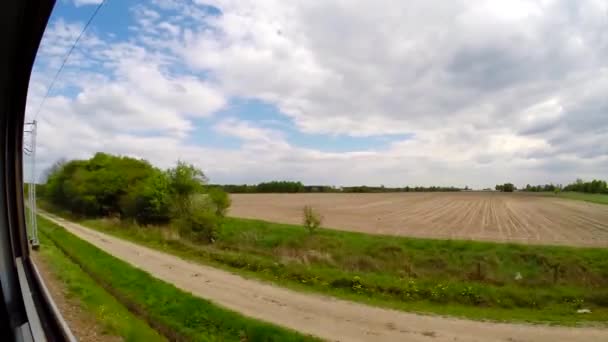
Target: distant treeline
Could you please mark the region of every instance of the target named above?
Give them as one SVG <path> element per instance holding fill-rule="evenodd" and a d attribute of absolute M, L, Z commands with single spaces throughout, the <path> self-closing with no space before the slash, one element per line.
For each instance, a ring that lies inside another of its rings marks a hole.
<path fill-rule="evenodd" d="M 300 182 L 290 181 L 272 181 L 268 182 L 263 182 L 256 185 L 250 185 L 246 184 L 240 185 L 232 185 L 234 184 L 222 185 L 216 184 L 210 186 L 220 188 L 229 193 L 372 193 L 395 192 L 440 192 L 461 191 L 462 189 L 455 187 L 442 187 L 438 186 L 424 187 L 419 186 L 413 187 L 408 186 L 404 187 L 363 186 L 338 187 L 323 185 L 305 185 Z"/>
<path fill-rule="evenodd" d="M 555 185 L 553 184 L 537 185 L 533 185 L 527 184 L 525 188 L 521 191 L 534 192 L 547 192 L 566 191 L 570 191 L 588 193 L 601 193 L 608 194 L 608 189 L 607 182 L 602 180 L 594 180 L 586 182 L 581 179 L 578 179 L 573 183 L 563 186 L 560 184 Z"/>
<path fill-rule="evenodd" d="M 252 185 L 246 184 L 239 185 L 231 184 L 222 185 L 218 184 L 210 185 L 210 187 L 215 187 L 223 190 L 229 193 L 373 193 L 396 192 L 454 192 L 458 191 L 469 190 L 469 187 L 462 188 L 454 187 L 432 186 L 428 187 L 416 186 L 395 187 L 375 186 L 348 186 L 340 187 L 324 185 L 305 185 L 301 182 L 297 181 L 271 181 Z M 604 193 L 608 194 L 608 187 L 606 181 L 596 180 L 586 182 L 578 178 L 575 183 L 564 186 L 556 184 L 532 185 L 528 184 L 523 188 L 518 191 L 535 192 L 547 192 L 572 191 L 590 193 Z M 503 192 L 511 192 L 519 190 L 514 184 L 509 183 L 495 185 L 495 190 Z"/>
<path fill-rule="evenodd" d="M 412 187 L 408 186 L 404 187 L 385 187 L 356 186 L 352 187 L 343 187 L 341 192 L 356 193 L 371 193 L 394 192 L 452 192 L 461 191 L 462 189 L 455 187 L 448 187 L 434 186 L 426 187 L 418 186 Z"/>
<path fill-rule="evenodd" d="M 552 184 L 538 185 L 533 185 L 527 184 L 525 188 L 521 189 L 522 191 L 531 192 L 552 192 L 559 191 L 563 188 L 561 184 L 556 185 Z"/>
<path fill-rule="evenodd" d="M 577 179 L 576 182 L 568 185 L 563 188 L 564 191 L 573 191 L 589 193 L 603 193 L 608 194 L 608 189 L 607 182 L 602 180 L 593 180 L 589 182 L 586 182 L 581 179 Z"/>

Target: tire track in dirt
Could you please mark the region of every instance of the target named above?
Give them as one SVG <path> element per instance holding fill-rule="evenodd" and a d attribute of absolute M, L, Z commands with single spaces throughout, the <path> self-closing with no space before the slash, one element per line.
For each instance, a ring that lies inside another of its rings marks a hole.
<path fill-rule="evenodd" d="M 452 238 L 456 238 L 467 235 L 466 230 L 468 226 L 465 222 L 470 221 L 474 216 L 477 209 L 481 203 L 477 201 L 469 201 L 467 202 L 460 202 L 458 207 L 454 209 L 443 218 L 446 222 L 445 229 L 440 232 L 440 233 L 448 235 Z M 450 221 L 450 216 L 452 218 Z"/>
<path fill-rule="evenodd" d="M 499 219 L 497 207 L 499 206 L 499 202 L 497 199 L 493 199 L 490 204 L 490 217 L 491 227 L 493 226 L 497 230 L 496 235 L 497 235 L 499 239 L 503 240 L 507 238 L 507 237 L 504 231 L 501 223 Z"/>
<path fill-rule="evenodd" d="M 513 228 L 516 232 L 515 236 L 525 235 L 528 239 L 532 238 L 532 240 L 540 240 L 540 233 L 537 229 L 531 228 L 517 212 L 513 208 L 513 201 L 505 201 L 505 214 L 509 222 Z"/>
<path fill-rule="evenodd" d="M 424 218 L 430 227 L 435 227 L 429 231 L 432 234 L 440 236 L 444 236 L 450 237 L 450 233 L 445 233 L 450 231 L 450 227 L 449 227 L 451 220 L 445 218 L 452 218 L 454 214 L 452 214 L 460 208 L 460 203 L 453 201 L 447 201 L 446 199 L 447 204 L 443 205 L 441 209 L 436 211 L 431 208 L 427 209 L 427 214 Z"/>
<path fill-rule="evenodd" d="M 605 233 L 594 231 L 594 227 L 579 219 L 576 217 L 580 214 L 571 210 L 567 207 L 562 207 L 557 204 L 556 208 L 537 208 L 538 213 L 544 216 L 548 220 L 549 220 L 554 227 L 562 227 L 558 230 L 563 240 L 580 241 L 591 241 L 594 235 L 602 235 Z M 559 209 L 559 215 L 555 212 Z"/>

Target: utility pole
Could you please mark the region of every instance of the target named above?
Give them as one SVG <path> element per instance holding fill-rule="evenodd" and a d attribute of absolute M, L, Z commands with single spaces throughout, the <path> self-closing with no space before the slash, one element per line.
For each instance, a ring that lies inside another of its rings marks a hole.
<path fill-rule="evenodd" d="M 28 189 L 28 202 L 29 210 L 28 221 L 30 243 L 31 243 L 33 249 L 38 249 L 39 243 L 37 225 L 37 216 L 36 193 L 36 167 L 35 169 L 36 161 L 36 146 L 37 120 L 32 121 L 24 124 L 30 129 L 23 132 L 29 134 L 29 146 L 24 141 L 24 154 L 30 157 L 30 179 Z"/>

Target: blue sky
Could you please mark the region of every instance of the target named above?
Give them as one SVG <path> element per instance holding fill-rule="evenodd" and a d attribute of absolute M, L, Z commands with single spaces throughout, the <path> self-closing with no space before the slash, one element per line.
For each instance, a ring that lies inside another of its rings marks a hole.
<path fill-rule="evenodd" d="M 286 140 L 295 145 L 328 152 L 367 151 L 385 148 L 392 142 L 402 139 L 406 139 L 412 134 L 375 134 L 371 136 L 350 136 L 346 134 L 326 134 L 306 133 L 299 130 L 294 124 L 293 120 L 283 114 L 277 106 L 258 99 L 246 98 L 236 96 L 229 99 L 227 105 L 213 116 L 193 121 L 195 128 L 188 137 L 189 142 L 202 146 L 225 148 L 239 148 L 242 142 L 238 138 L 220 134 L 214 130 L 213 126 L 226 117 L 253 122 L 258 126 L 279 130 L 285 134 Z M 102 37 L 110 42 L 127 42 L 134 39 L 135 34 L 139 29 L 135 20 L 134 9 L 142 4 L 138 1 L 128 0 L 126 1 L 108 1 L 104 6 L 88 29 L 89 33 Z M 58 21 L 83 23 L 90 17 L 99 1 L 64 1 L 59 2 L 55 8 L 50 21 L 50 25 Z M 167 66 L 170 73 L 195 75 L 204 79 L 209 77 L 205 71 L 189 69 L 180 63 L 176 63 Z M 80 88 L 68 85 L 58 93 L 72 97 L 77 97 Z M 213 6 L 205 6 L 203 10 L 215 16 L 221 15 L 221 11 Z M 68 67 L 78 72 L 82 70 L 82 66 L 68 63 Z M 102 73 L 109 72 L 105 68 L 97 67 L 91 71 Z M 167 14 L 176 14 L 174 10 L 166 10 Z"/>
<path fill-rule="evenodd" d="M 40 166 L 47 166 L 59 158 L 85 158 L 99 150 L 145 158 L 163 168 L 182 158 L 198 165 L 216 182 L 241 183 L 281 178 L 328 184 L 445 185 L 484 187 L 506 181 L 525 183 L 567 182 L 577 177 L 599 177 L 608 171 L 608 115 L 597 115 L 608 108 L 604 94 L 608 88 L 608 40 L 605 35 L 607 4 L 581 0 L 576 11 L 558 2 L 515 1 L 508 3 L 486 0 L 447 6 L 439 1 L 415 1 L 406 5 L 390 1 L 379 5 L 368 1 L 311 3 L 306 1 L 243 1 L 221 0 L 197 1 L 156 0 L 143 2 L 109 0 L 102 8 L 75 51 L 40 114 Z M 56 6 L 37 57 L 28 99 L 28 115 L 31 119 L 62 59 L 99 0 L 59 0 Z M 569 18 L 568 30 L 564 29 L 563 18 Z"/>
<path fill-rule="evenodd" d="M 377 135 L 362 137 L 342 135 L 306 133 L 299 131 L 291 119 L 280 112 L 276 106 L 254 99 L 235 98 L 223 109 L 218 113 L 218 117 L 229 117 L 244 121 L 255 122 L 257 126 L 278 130 L 285 134 L 285 139 L 293 145 L 328 152 L 369 151 L 385 149 L 393 142 L 409 139 L 411 134 Z M 231 137 L 220 134 L 213 130 L 214 118 L 197 120 L 196 125 L 196 133 L 190 136 L 190 141 L 195 144 L 206 146 L 225 148 L 239 148 L 243 142 L 235 137 Z"/>

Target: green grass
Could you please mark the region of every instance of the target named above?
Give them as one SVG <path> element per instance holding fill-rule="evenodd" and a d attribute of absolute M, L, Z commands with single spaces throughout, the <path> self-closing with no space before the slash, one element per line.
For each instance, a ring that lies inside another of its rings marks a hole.
<path fill-rule="evenodd" d="M 120 303 L 93 280 L 77 265 L 68 259 L 45 235 L 40 235 L 41 248 L 38 253 L 49 269 L 62 284 L 68 298 L 76 299 L 85 312 L 89 313 L 102 328 L 104 333 L 109 335 L 118 336 L 127 341 L 144 341 L 153 342 L 166 340 L 144 322 L 133 315 Z"/>
<path fill-rule="evenodd" d="M 561 198 L 577 200 L 595 203 L 600 204 L 604 204 L 608 205 L 608 194 L 596 194 L 576 192 L 562 192 L 557 195 L 557 197 Z M 550 195 L 555 196 L 552 192 Z"/>
<path fill-rule="evenodd" d="M 567 325 L 588 324 L 606 325 L 608 321 L 608 249 L 521 245 L 466 241 L 421 239 L 374 235 L 322 229 L 310 236 L 302 227 L 254 220 L 227 218 L 215 245 L 197 245 L 176 237 L 168 227 L 140 227 L 108 220 L 79 220 L 86 226 L 188 259 L 226 269 L 246 276 L 269 281 L 298 290 L 317 292 L 375 305 L 410 311 L 501 321 L 519 321 Z M 583 315 L 575 313 L 578 308 L 590 308 L 593 313 Z"/>
<path fill-rule="evenodd" d="M 185 339 L 199 341 L 310 341 L 314 339 L 286 329 L 245 317 L 239 314 L 219 307 L 205 300 L 184 292 L 171 285 L 157 279 L 145 272 L 135 268 L 71 234 L 61 227 L 41 217 L 39 217 L 39 227 L 44 239 L 50 240 L 63 251 L 68 253 L 71 258 L 96 279 L 111 287 L 114 295 L 118 297 L 130 307 L 145 316 L 157 330 L 160 326 L 165 332 L 170 332 L 171 339 Z"/>

